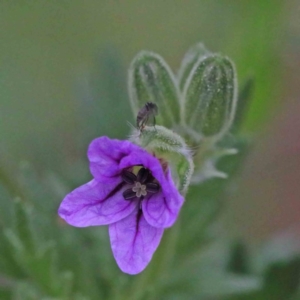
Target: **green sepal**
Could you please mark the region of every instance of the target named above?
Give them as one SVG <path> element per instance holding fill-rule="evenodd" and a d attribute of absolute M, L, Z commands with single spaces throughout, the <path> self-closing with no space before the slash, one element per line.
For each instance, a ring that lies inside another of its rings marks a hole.
<path fill-rule="evenodd" d="M 193 67 L 186 81 L 183 92 L 183 121 L 186 127 L 198 133 L 203 137 L 209 137 L 220 138 L 227 132 L 231 125 L 235 114 L 237 99 L 237 88 L 236 73 L 234 65 L 228 58 L 218 54 L 205 56 L 200 58 Z"/>
<path fill-rule="evenodd" d="M 208 179 L 215 178 L 222 178 L 226 179 L 228 177 L 226 173 L 217 169 L 216 165 L 220 159 L 226 156 L 230 155 L 234 155 L 238 153 L 238 150 L 234 148 L 216 148 L 214 145 L 213 147 L 204 152 L 200 152 L 196 153 L 194 158 L 196 167 L 192 178 L 191 179 L 191 184 L 198 184 Z"/>
<path fill-rule="evenodd" d="M 192 174 L 193 174 L 194 166 L 192 158 L 192 154 L 190 150 L 183 139 L 179 135 L 168 129 L 162 126 L 157 125 L 156 127 L 150 126 L 146 126 L 142 132 L 135 131 L 131 137 L 131 140 L 142 147 L 155 154 L 155 156 L 162 160 L 167 162 L 170 167 L 172 176 L 175 183 L 179 191 L 183 194 L 185 193 L 190 182 Z"/>
<path fill-rule="evenodd" d="M 170 128 L 179 123 L 180 109 L 179 96 L 179 92 L 175 78 L 170 68 L 161 56 L 152 52 L 142 51 L 133 60 L 129 69 L 129 73 L 128 86 L 131 103 L 134 115 L 136 117 L 140 109 L 144 106 L 146 102 L 153 102 L 157 104 L 158 108 L 158 114 L 156 118 L 156 123 Z"/>
<path fill-rule="evenodd" d="M 191 47 L 185 54 L 182 61 L 177 75 L 179 84 L 180 90 L 183 90 L 185 84 L 188 77 L 196 62 L 201 58 L 203 58 L 211 54 L 211 52 L 205 47 L 203 43 L 197 43 L 197 44 Z"/>

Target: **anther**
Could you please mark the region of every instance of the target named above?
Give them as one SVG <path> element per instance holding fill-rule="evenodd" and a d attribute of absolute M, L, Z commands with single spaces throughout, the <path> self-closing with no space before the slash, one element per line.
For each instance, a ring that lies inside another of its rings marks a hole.
<path fill-rule="evenodd" d="M 125 200 L 130 200 L 136 197 L 136 191 L 135 193 L 132 189 L 128 189 L 123 192 L 123 196 Z"/>
<path fill-rule="evenodd" d="M 150 173 L 148 169 L 144 168 L 141 168 L 138 173 L 137 176 L 137 181 L 141 183 L 145 183 L 146 182 L 148 178 Z"/>
<path fill-rule="evenodd" d="M 150 193 L 157 193 L 160 189 L 160 188 L 159 184 L 155 183 L 147 183 L 146 186 L 146 191 Z"/>
<path fill-rule="evenodd" d="M 136 174 L 135 176 L 132 172 L 125 170 L 123 170 L 121 176 L 124 182 L 128 183 L 129 184 L 134 184 L 134 183 L 137 179 Z"/>

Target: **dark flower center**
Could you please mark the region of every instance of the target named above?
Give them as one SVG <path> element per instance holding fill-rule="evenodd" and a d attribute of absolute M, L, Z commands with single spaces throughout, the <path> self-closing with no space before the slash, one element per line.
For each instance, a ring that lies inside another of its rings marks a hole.
<path fill-rule="evenodd" d="M 141 167 L 136 175 L 132 170 L 128 170 L 124 169 L 121 175 L 124 183 L 125 183 L 130 187 L 123 192 L 123 196 L 125 200 L 131 200 L 138 199 L 143 200 L 145 196 L 159 192 L 160 186 L 149 170 L 143 167 Z"/>

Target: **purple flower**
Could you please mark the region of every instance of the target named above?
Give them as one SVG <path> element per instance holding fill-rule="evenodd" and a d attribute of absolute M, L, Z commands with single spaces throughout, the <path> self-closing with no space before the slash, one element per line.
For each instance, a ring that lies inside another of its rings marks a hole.
<path fill-rule="evenodd" d="M 90 162 L 90 170 L 94 179 L 71 192 L 65 197 L 60 206 L 58 213 L 68 224 L 79 227 L 109 225 L 109 232 L 112 250 L 117 263 L 121 270 L 126 273 L 133 274 L 139 273 L 147 266 L 160 242 L 164 229 L 173 225 L 177 217 L 184 200 L 176 188 L 171 176 L 170 170 L 166 164 L 162 164 L 159 159 L 140 147 L 128 141 L 112 140 L 106 137 L 101 137 L 92 141 L 88 150 L 88 158 Z"/>

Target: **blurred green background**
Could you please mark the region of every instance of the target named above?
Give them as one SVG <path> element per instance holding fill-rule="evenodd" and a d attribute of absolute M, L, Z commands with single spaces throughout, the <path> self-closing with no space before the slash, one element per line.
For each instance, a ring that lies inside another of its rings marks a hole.
<path fill-rule="evenodd" d="M 125 70 L 136 53 L 142 49 L 152 50 L 159 53 L 168 61 L 175 72 L 184 53 L 189 46 L 202 40 L 210 50 L 228 55 L 237 65 L 240 84 L 248 76 L 254 76 L 256 81 L 256 91 L 247 124 L 248 129 L 259 129 L 262 122 L 279 101 L 283 81 L 282 58 L 286 44 L 286 34 L 292 6 L 288 1 L 275 0 L 271 1 L 131 1 L 76 1 L 1 1 L 0 7 L 1 69 L 1 133 L 2 141 L 9 152 L 20 158 L 33 155 L 32 145 L 44 144 L 44 161 L 51 163 L 53 151 L 59 151 L 66 146 L 66 140 L 70 141 L 80 126 L 77 119 L 76 101 L 81 101 L 89 88 L 86 84 L 92 72 L 103 72 L 104 65 L 99 65 L 99 61 L 103 55 L 109 55 L 113 49 L 125 68 L 122 74 L 115 74 L 109 69 L 105 79 L 113 88 L 118 88 L 117 84 L 126 85 L 126 75 Z M 113 110 L 115 105 L 106 94 L 96 101 L 106 102 L 107 110 L 104 115 L 99 115 L 99 120 L 108 114 L 111 124 L 116 124 L 112 119 L 118 115 Z M 123 114 L 117 123 L 124 123 L 133 117 Z M 127 95 L 123 94 L 121 98 L 127 101 Z"/>
<path fill-rule="evenodd" d="M 12 174 L 17 171 L 21 161 L 29 161 L 39 172 L 54 171 L 63 174 L 66 167 L 72 170 L 73 181 L 80 185 L 88 172 L 87 164 L 81 166 L 79 174 L 78 160 L 82 161 L 88 144 L 93 137 L 103 135 L 125 138 L 129 131 L 126 121 L 133 122 L 128 100 L 126 85 L 127 75 L 126 70 L 134 55 L 141 50 L 151 50 L 162 55 L 175 72 L 185 51 L 192 45 L 201 40 L 210 50 L 229 56 L 236 64 L 240 87 L 249 78 L 255 79 L 255 86 L 249 111 L 243 125 L 243 132 L 253 139 L 253 145 L 236 183 L 231 186 L 223 219 L 226 225 L 219 229 L 226 235 L 244 235 L 250 242 L 257 243 L 274 233 L 289 230 L 299 239 L 300 233 L 300 185 L 300 125 L 299 121 L 300 105 L 299 75 L 300 59 L 300 5 L 298 0 L 234 0 L 138 1 L 98 0 L 9 1 L 1 0 L 0 5 L 0 145 L 0 164 Z"/>

